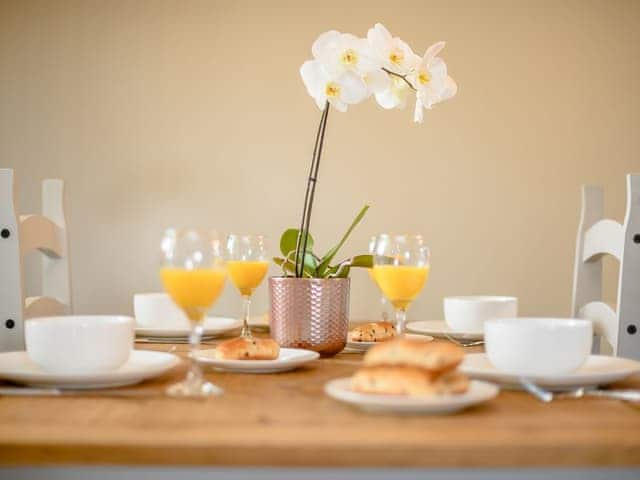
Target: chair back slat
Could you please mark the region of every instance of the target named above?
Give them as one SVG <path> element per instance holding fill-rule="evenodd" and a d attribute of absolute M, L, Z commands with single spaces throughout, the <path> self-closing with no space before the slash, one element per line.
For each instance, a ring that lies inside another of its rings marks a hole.
<path fill-rule="evenodd" d="M 620 261 L 622 257 L 622 253 L 624 237 L 624 233 L 622 225 L 615 221 L 609 219 L 605 219 L 599 221 L 591 226 L 585 233 L 584 238 L 584 245 L 582 261 L 587 262 L 593 260 L 596 256 L 607 254 L 611 255 Z"/>
<path fill-rule="evenodd" d="M 605 338 L 611 345 L 617 345 L 618 327 L 618 322 L 617 315 L 614 309 L 606 303 L 599 301 L 595 301 L 587 304 L 580 308 L 577 317 L 592 320 L 594 324 L 594 333 Z"/>
<path fill-rule="evenodd" d="M 27 297 L 25 300 L 25 318 L 29 318 L 59 315 L 64 315 L 68 313 L 68 306 L 51 297 L 37 296 L 39 297 Z"/>
<path fill-rule="evenodd" d="M 41 215 L 24 215 L 19 218 L 20 224 L 20 249 L 23 256 L 27 253 L 36 249 L 49 256 L 55 258 L 61 258 L 65 255 L 61 241 L 61 235 L 59 227 L 49 219 Z"/>

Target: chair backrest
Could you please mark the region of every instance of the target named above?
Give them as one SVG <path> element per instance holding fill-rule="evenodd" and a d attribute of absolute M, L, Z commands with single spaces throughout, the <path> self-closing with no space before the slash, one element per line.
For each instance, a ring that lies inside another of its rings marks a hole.
<path fill-rule="evenodd" d="M 596 335 L 603 336 L 612 347 L 615 355 L 631 358 L 640 359 L 640 175 L 631 175 L 626 176 L 627 196 L 627 204 L 624 224 L 602 217 L 604 204 L 602 188 L 595 186 L 582 186 L 582 209 L 577 236 L 574 272 L 572 311 L 574 316 L 593 320 Z M 617 305 L 615 310 L 602 301 L 602 259 L 604 255 L 611 255 L 620 261 Z"/>
<path fill-rule="evenodd" d="M 71 289 L 67 233 L 64 211 L 64 186 L 62 180 L 48 179 L 43 181 L 42 190 L 42 215 L 17 215 L 16 210 L 13 169 L 0 169 L 0 266 L 0 347 L 0 351 L 20 350 L 24 348 L 24 320 L 37 316 L 67 314 L 72 312 Z M 39 250 L 42 254 L 42 296 L 23 298 L 24 277 L 22 265 L 24 255 L 31 250 Z"/>

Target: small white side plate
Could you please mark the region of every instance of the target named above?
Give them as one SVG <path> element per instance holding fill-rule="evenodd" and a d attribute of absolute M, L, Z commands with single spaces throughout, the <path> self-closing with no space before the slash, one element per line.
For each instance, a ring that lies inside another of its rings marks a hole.
<path fill-rule="evenodd" d="M 237 373 L 254 373 L 254 374 L 283 372 L 295 369 L 304 364 L 319 358 L 319 354 L 313 351 L 301 349 L 281 348 L 278 359 L 272 360 L 237 360 L 215 359 L 215 349 L 200 350 L 196 358 L 199 363 L 210 365 L 219 370 Z"/>
<path fill-rule="evenodd" d="M 242 326 L 242 319 L 219 317 L 207 317 L 203 323 L 204 331 L 202 336 L 211 338 L 221 335 L 239 328 Z M 191 332 L 190 328 L 149 328 L 137 327 L 135 330 L 136 336 L 158 338 L 166 337 L 179 338 L 188 338 Z"/>
<path fill-rule="evenodd" d="M 421 321 L 411 322 L 406 325 L 407 330 L 414 333 L 429 335 L 436 337 L 450 337 L 457 340 L 465 340 L 469 341 L 474 340 L 482 340 L 485 334 L 481 331 L 453 331 L 444 320 L 434 320 L 432 321 Z"/>
<path fill-rule="evenodd" d="M 364 342 L 348 341 L 344 350 L 342 351 L 345 353 L 359 353 L 366 352 L 370 348 L 374 346 L 385 342 Z M 412 338 L 416 338 L 420 340 L 429 341 L 435 340 L 432 336 L 427 335 L 423 335 L 405 334 L 405 337 Z"/>
<path fill-rule="evenodd" d="M 180 360 L 176 355 L 161 352 L 134 350 L 126 363 L 117 369 L 112 371 L 84 374 L 73 373 L 69 374 L 51 373 L 43 370 L 30 359 L 26 351 L 0 353 L 0 378 L 14 382 L 31 386 L 76 389 L 88 389 L 107 388 L 134 384 L 161 375 L 177 365 Z"/>
<path fill-rule="evenodd" d="M 624 358 L 600 355 L 591 355 L 582 367 L 570 374 L 554 376 L 529 377 L 527 378 L 542 387 L 553 390 L 564 390 L 581 387 L 595 387 L 601 385 L 606 385 L 623 379 L 635 373 L 640 372 L 640 362 Z M 462 372 L 473 378 L 495 382 L 510 388 L 520 388 L 518 375 L 501 372 L 493 366 L 485 353 L 477 353 L 473 354 L 467 354 L 459 368 Z"/>
<path fill-rule="evenodd" d="M 365 411 L 376 413 L 425 414 L 444 414 L 456 412 L 477 404 L 490 400 L 498 394 L 499 388 L 493 384 L 475 380 L 471 381 L 469 389 L 466 393 L 457 395 L 447 395 L 428 397 L 413 397 L 393 395 L 382 395 L 361 393 L 352 391 L 350 387 L 351 378 L 340 378 L 328 382 L 325 386 L 325 394 L 339 401 L 354 405 Z"/>

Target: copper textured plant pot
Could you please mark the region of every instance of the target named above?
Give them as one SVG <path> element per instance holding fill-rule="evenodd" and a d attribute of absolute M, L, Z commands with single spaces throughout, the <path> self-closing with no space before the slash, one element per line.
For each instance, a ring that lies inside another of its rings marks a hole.
<path fill-rule="evenodd" d="M 311 349 L 323 356 L 332 356 L 343 350 L 346 344 L 348 332 L 350 278 L 317 279 L 282 277 L 270 277 L 269 284 L 271 306 L 270 325 L 272 337 L 283 347 Z"/>

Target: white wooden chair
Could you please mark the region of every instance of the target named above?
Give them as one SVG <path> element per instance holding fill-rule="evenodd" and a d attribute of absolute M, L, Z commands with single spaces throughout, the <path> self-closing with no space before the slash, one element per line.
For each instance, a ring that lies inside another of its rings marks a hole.
<path fill-rule="evenodd" d="M 70 274 L 66 225 L 64 213 L 63 181 L 55 179 L 43 180 L 42 191 L 42 215 L 17 215 L 16 210 L 13 169 L 0 169 L 0 351 L 24 350 L 24 319 L 38 316 L 68 314 L 72 311 Z M 42 254 L 42 296 L 24 298 L 22 261 L 25 254 L 33 250 L 39 250 Z"/>
<path fill-rule="evenodd" d="M 601 335 L 613 348 L 614 355 L 636 359 L 640 359 L 640 175 L 626 175 L 627 195 L 627 204 L 624 224 L 608 219 L 603 219 L 603 193 L 601 188 L 596 186 L 582 186 L 582 208 L 577 237 L 573 288 L 572 311 L 574 316 L 593 320 L 595 333 L 594 346 L 598 347 Z M 602 301 L 602 257 L 607 253 L 620 261 L 617 306 L 615 310 Z"/>

